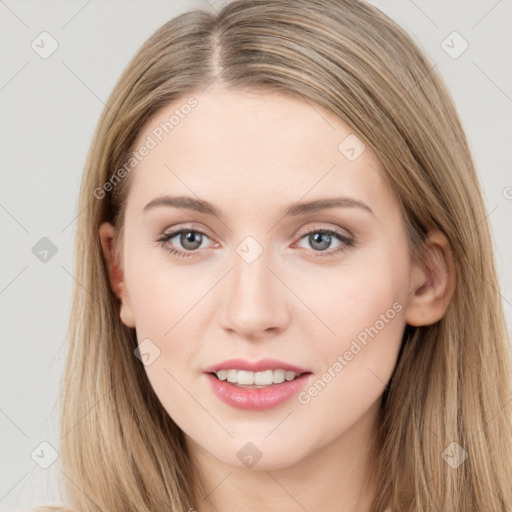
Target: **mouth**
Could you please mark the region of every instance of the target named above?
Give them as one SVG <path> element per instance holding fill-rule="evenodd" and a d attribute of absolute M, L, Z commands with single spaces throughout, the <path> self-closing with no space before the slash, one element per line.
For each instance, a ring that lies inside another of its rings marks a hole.
<path fill-rule="evenodd" d="M 291 382 L 296 380 L 303 376 L 312 374 L 312 372 L 298 372 L 278 368 L 255 372 L 247 370 L 229 369 L 222 369 L 207 373 L 219 381 L 224 381 L 238 388 L 249 388 L 254 389 L 275 387 L 287 382 Z"/>
<path fill-rule="evenodd" d="M 287 402 L 299 393 L 310 381 L 312 377 L 312 372 L 304 372 L 299 374 L 291 373 L 281 382 L 282 376 L 278 369 L 256 372 L 255 376 L 256 382 L 249 384 L 243 382 L 251 382 L 250 377 L 239 370 L 233 370 L 232 374 L 229 370 L 220 370 L 216 372 L 205 372 L 205 376 L 214 394 L 226 404 L 234 408 L 249 411 L 261 411 L 271 409 Z M 267 374 L 266 384 L 257 375 L 258 373 Z M 272 372 L 272 381 L 270 384 L 268 372 Z M 274 374 L 277 370 L 277 382 L 274 382 Z M 235 382 L 228 381 L 228 377 Z M 221 377 L 225 377 L 224 381 Z"/>

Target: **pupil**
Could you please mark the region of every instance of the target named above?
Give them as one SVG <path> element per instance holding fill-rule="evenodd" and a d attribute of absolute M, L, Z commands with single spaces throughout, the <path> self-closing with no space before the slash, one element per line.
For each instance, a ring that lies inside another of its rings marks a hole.
<path fill-rule="evenodd" d="M 315 247 L 315 244 L 320 243 L 320 247 L 317 247 L 318 249 L 323 250 L 327 249 L 330 244 L 330 237 L 332 236 L 327 233 L 315 233 L 311 235 L 310 236 L 310 241 L 313 247 Z"/>
<path fill-rule="evenodd" d="M 188 249 L 193 250 L 197 249 L 201 244 L 201 240 L 202 234 L 195 232 L 184 232 L 181 236 L 181 242 L 184 248 Z"/>

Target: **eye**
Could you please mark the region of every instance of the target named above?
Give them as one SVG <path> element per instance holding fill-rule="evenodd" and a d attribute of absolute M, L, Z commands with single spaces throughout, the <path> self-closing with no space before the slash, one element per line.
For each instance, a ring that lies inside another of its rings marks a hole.
<path fill-rule="evenodd" d="M 186 257 L 195 256 L 196 252 L 200 247 L 205 238 L 209 238 L 207 235 L 200 231 L 190 228 L 181 228 L 181 229 L 168 233 L 163 234 L 160 238 L 157 239 L 157 242 L 170 253 L 175 255 L 178 257 Z M 182 246 L 184 250 L 176 249 L 175 244 L 176 242 L 172 244 L 167 244 L 174 238 L 176 238 L 178 243 Z"/>
<path fill-rule="evenodd" d="M 300 240 L 306 239 L 313 249 L 314 254 L 313 258 L 335 256 L 355 245 L 354 239 L 336 230 L 323 227 L 318 227 L 305 233 L 301 236 Z M 198 251 L 205 239 L 210 239 L 206 234 L 196 229 L 184 227 L 169 233 L 165 233 L 155 241 L 170 253 L 178 257 L 189 257 L 196 256 Z M 338 242 L 338 247 L 330 251 L 326 250 L 332 245 L 333 240 Z M 180 244 L 183 250 L 176 248 L 176 244 Z M 173 239 L 177 240 L 171 244 Z"/>
<path fill-rule="evenodd" d="M 306 239 L 307 243 L 315 250 L 314 258 L 335 256 L 355 245 L 354 239 L 336 230 L 323 227 L 318 227 L 311 230 L 302 236 L 300 240 Z M 340 242 L 337 248 L 328 252 L 325 251 L 332 245 L 333 240 Z"/>

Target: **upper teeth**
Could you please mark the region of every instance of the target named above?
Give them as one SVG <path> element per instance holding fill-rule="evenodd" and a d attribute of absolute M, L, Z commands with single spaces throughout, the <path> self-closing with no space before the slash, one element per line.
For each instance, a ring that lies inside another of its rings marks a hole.
<path fill-rule="evenodd" d="M 265 385 L 278 384 L 284 382 L 284 380 L 291 381 L 298 375 L 292 371 L 287 371 L 280 369 L 255 372 L 242 370 L 230 369 L 228 370 L 220 370 L 215 373 L 220 380 L 226 380 L 232 383 L 236 383 L 244 385 Z"/>

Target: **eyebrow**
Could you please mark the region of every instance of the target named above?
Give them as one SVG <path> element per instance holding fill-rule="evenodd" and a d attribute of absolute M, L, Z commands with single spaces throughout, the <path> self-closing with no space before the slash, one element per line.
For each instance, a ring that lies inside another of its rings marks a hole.
<path fill-rule="evenodd" d="M 373 210 L 366 204 L 358 200 L 348 197 L 335 197 L 295 203 L 286 207 L 281 216 L 296 216 L 303 215 L 325 209 L 340 207 L 351 207 L 360 208 L 374 215 Z M 220 218 L 224 216 L 222 210 L 211 203 L 205 200 L 184 196 L 171 196 L 167 195 L 158 197 L 152 200 L 143 208 L 143 213 L 158 207 L 171 207 L 192 210 L 203 214 L 216 216 Z"/>

